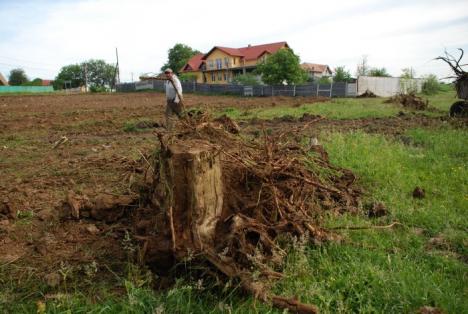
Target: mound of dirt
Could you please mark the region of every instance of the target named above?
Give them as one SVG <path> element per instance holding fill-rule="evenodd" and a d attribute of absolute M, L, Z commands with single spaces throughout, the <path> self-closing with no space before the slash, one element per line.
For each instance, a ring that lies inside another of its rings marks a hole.
<path fill-rule="evenodd" d="M 285 239 L 308 238 L 316 244 L 330 239 L 334 236 L 319 225 L 324 211 L 345 212 L 358 212 L 360 189 L 354 185 L 356 178 L 349 170 L 339 168 L 330 164 L 326 153 L 319 144 L 305 148 L 291 141 L 286 133 L 271 137 L 265 131 L 262 140 L 246 140 L 236 134 L 238 130 L 226 117 L 211 122 L 199 115 L 198 119 L 186 118 L 180 131 L 170 134 L 158 133 L 161 149 L 155 157 L 153 186 L 140 200 L 141 207 L 135 211 L 133 229 L 135 237 L 140 243 L 140 256 L 155 272 L 166 272 L 180 262 L 189 260 L 194 269 L 205 269 L 202 273 L 238 279 L 243 288 L 258 298 L 294 312 L 315 313 L 316 309 L 297 300 L 273 295 L 268 290 L 271 280 L 282 278 L 281 267 L 288 248 L 281 245 Z"/>
<path fill-rule="evenodd" d="M 356 98 L 374 98 L 379 97 L 371 91 L 370 90 L 366 90 L 363 94 L 356 96 Z"/>
<path fill-rule="evenodd" d="M 401 93 L 391 97 L 384 102 L 389 103 L 399 104 L 406 108 L 412 109 L 415 110 L 424 110 L 428 109 L 428 100 L 425 100 L 420 97 L 416 96 L 414 93 L 404 94 Z"/>

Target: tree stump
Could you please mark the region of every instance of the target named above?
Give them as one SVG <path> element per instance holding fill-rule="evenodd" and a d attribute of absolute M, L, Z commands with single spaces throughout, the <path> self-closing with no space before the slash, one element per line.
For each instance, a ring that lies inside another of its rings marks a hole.
<path fill-rule="evenodd" d="M 181 141 L 163 148 L 157 164 L 156 175 L 154 179 L 154 190 L 151 201 L 156 210 L 166 216 L 159 215 L 160 220 L 155 229 L 159 239 L 150 246 L 159 245 L 158 254 L 172 254 L 176 260 L 180 260 L 194 253 L 203 251 L 203 247 L 213 247 L 216 225 L 221 213 L 223 205 L 223 187 L 221 173 L 221 167 L 218 148 L 204 141 L 189 140 L 191 141 Z M 170 248 L 167 244 L 169 239 Z"/>

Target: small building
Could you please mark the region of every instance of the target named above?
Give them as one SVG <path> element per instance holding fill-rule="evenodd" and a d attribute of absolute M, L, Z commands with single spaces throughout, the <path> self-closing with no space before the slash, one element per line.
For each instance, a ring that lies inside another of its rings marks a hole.
<path fill-rule="evenodd" d="M 301 63 L 301 68 L 307 72 L 310 79 L 319 79 L 323 77 L 328 77 L 332 76 L 332 72 L 329 66 L 328 65 L 311 63 Z"/>
<path fill-rule="evenodd" d="M 41 84 L 43 84 L 40 86 L 51 86 L 53 84 L 53 80 L 42 80 Z"/>
<path fill-rule="evenodd" d="M 223 84 L 227 84 L 231 82 L 235 76 L 243 74 L 250 73 L 255 70 L 258 64 L 266 60 L 268 56 L 276 52 L 280 49 L 289 48 L 286 42 L 273 43 L 260 45 L 248 45 L 247 47 L 235 48 L 216 46 L 211 49 L 207 54 L 200 54 L 193 57 L 180 70 L 181 73 L 191 73 L 196 75 L 198 83 Z"/>
<path fill-rule="evenodd" d="M 0 86 L 7 86 L 9 85 L 7 80 L 6 79 L 2 74 L 1 72 L 0 74 Z"/>

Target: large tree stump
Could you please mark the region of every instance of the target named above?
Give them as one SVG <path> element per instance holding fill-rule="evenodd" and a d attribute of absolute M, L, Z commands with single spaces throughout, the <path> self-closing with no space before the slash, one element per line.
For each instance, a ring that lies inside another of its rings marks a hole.
<path fill-rule="evenodd" d="M 216 224 L 221 214 L 223 203 L 223 190 L 219 152 L 215 147 L 204 141 L 189 140 L 176 143 L 163 148 L 157 166 L 157 176 L 154 183 L 155 187 L 152 197 L 152 203 L 165 213 L 165 218 L 166 227 L 160 226 L 159 230 L 165 237 L 170 239 L 171 245 L 170 249 L 175 259 L 180 260 L 192 253 L 200 252 L 205 247 L 213 247 Z"/>

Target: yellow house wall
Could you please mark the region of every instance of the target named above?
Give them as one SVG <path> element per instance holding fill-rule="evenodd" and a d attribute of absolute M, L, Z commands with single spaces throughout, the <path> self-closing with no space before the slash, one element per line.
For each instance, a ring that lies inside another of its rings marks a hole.
<path fill-rule="evenodd" d="M 217 68 L 216 61 L 216 59 L 221 59 L 222 61 L 222 68 L 226 68 L 224 60 L 224 58 L 229 58 L 229 63 L 231 67 L 233 62 L 233 57 L 229 55 L 218 49 L 215 49 L 209 56 L 206 61 L 206 69 L 209 70 L 213 70 Z M 211 61 L 213 65 L 213 67 L 210 67 L 210 66 Z"/>

